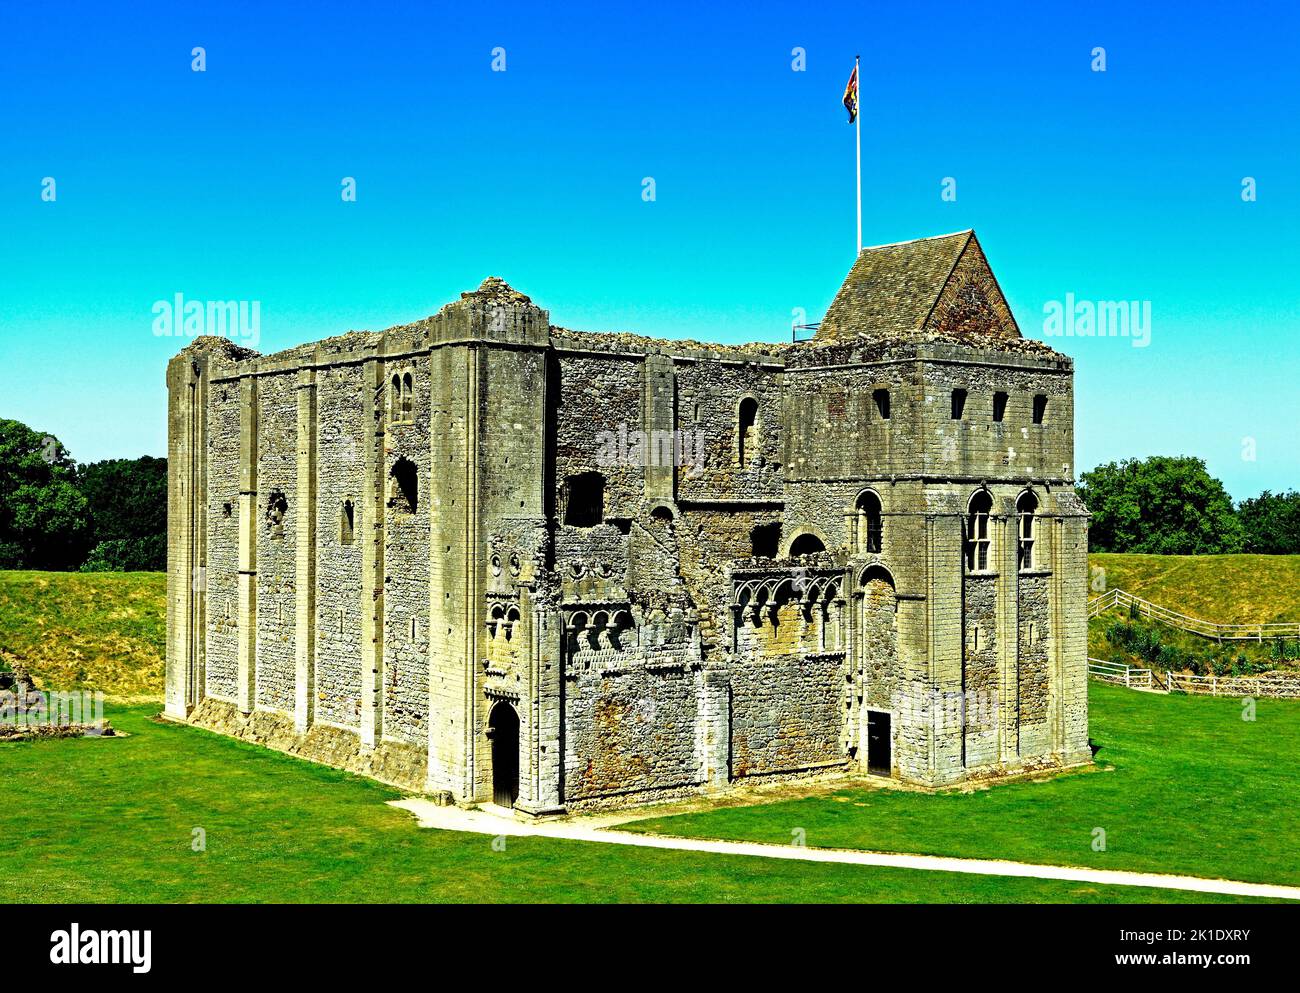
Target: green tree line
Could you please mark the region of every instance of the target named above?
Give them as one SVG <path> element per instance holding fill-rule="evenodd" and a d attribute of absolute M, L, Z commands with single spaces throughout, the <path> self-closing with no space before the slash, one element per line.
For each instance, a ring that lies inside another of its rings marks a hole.
<path fill-rule="evenodd" d="M 34 430 L 13 419 L 0 419 L 0 568 L 69 571 L 163 571 L 166 566 L 166 459 L 151 457 L 109 460 L 79 465 L 55 436 Z"/>
<path fill-rule="evenodd" d="M 1220 480 L 1211 476 L 1201 458 L 1155 456 L 1105 464 L 1081 475 L 1076 489 L 1091 513 L 1089 543 L 1090 551 L 1163 554 L 1224 554 L 1229 553 L 1300 554 L 1300 492 L 1273 493 L 1268 491 L 1235 505 Z"/>

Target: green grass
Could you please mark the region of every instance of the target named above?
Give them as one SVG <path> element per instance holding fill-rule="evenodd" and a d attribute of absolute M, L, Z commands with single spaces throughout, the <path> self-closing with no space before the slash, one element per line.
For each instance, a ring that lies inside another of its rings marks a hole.
<path fill-rule="evenodd" d="M 1141 888 L 780 861 L 531 838 L 509 838 L 505 852 L 492 851 L 489 837 L 417 828 L 413 817 L 383 802 L 400 794 L 380 784 L 192 728 L 153 721 L 154 707 L 120 706 L 108 716 L 132 736 L 119 739 L 75 739 L 0 745 L 0 863 L 17 867 L 5 881 L 8 902 L 768 902 L 1238 902 L 1228 898 Z M 820 805 L 833 816 L 845 807 L 832 801 L 818 801 L 800 811 L 814 844 L 821 840 L 814 813 Z M 190 850 L 195 826 L 206 830 L 206 852 Z"/>
<path fill-rule="evenodd" d="M 411 816 L 383 804 L 398 793 L 373 782 L 193 729 L 152 721 L 157 706 L 110 706 L 110 719 L 132 736 L 117 740 L 69 740 L 0 745 L 0 860 L 23 868 L 11 874 L 5 888 L 10 901 L 675 901 L 1182 902 L 1213 898 L 1167 891 L 652 851 L 543 839 L 510 839 L 506 852 L 492 852 L 486 837 L 417 829 Z M 1294 799 L 1300 768 L 1300 703 L 1260 700 L 1255 723 L 1243 723 L 1238 700 L 1154 696 L 1094 684 L 1091 732 L 1106 772 L 1068 775 L 1046 783 L 1009 783 L 971 794 L 924 795 L 853 787 L 820 797 L 642 822 L 640 830 L 788 843 L 796 827 L 812 846 L 878 849 L 1204 875 L 1300 885 L 1300 834 Z M 161 694 L 165 579 L 159 574 L 67 574 L 0 572 L 0 649 L 51 687 L 100 689 L 112 695 Z M 1300 557 L 1228 556 L 1224 569 L 1173 556 L 1093 556 L 1108 569 L 1108 582 L 1159 602 L 1181 602 L 1212 621 L 1300 620 Z M 207 830 L 207 852 L 190 851 L 192 828 Z M 1090 849 L 1095 826 L 1107 830 L 1107 852 Z"/>
<path fill-rule="evenodd" d="M 1105 588 L 1118 588 L 1185 614 L 1216 623 L 1265 623 L 1281 621 L 1300 621 L 1300 555 L 1283 556 L 1259 555 L 1172 556 L 1095 553 L 1088 556 L 1094 579 L 1097 566 L 1105 569 Z M 1090 587 L 1090 597 L 1105 591 Z"/>
<path fill-rule="evenodd" d="M 1300 814 L 1296 802 L 1296 785 L 1300 780 L 1300 702 L 1258 700 L 1255 722 L 1243 721 L 1240 700 L 1146 694 L 1094 682 L 1091 686 L 1091 738 L 1099 747 L 1098 772 L 1066 774 L 1048 782 L 1003 783 L 982 791 L 933 795 L 882 789 L 845 788 L 830 796 L 638 821 L 637 830 L 682 836 L 787 843 L 796 827 L 804 829 L 809 846 L 896 851 L 1181 874 L 1300 885 Z M 1094 828 L 1106 830 L 1106 851 L 1092 851 Z"/>
<path fill-rule="evenodd" d="M 24 665 L 42 687 L 62 690 L 85 689 L 114 696 L 161 697 L 163 686 L 165 638 L 165 575 L 160 573 L 61 573 L 0 570 L 0 656 L 8 665 Z"/>

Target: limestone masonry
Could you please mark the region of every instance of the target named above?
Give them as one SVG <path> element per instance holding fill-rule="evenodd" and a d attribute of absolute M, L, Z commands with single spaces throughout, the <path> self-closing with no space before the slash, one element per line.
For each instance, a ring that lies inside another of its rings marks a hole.
<path fill-rule="evenodd" d="M 858 770 L 929 786 L 1088 761 L 1085 606 L 1087 513 L 1073 491 L 1072 360 L 1022 336 L 972 231 L 863 250 L 810 342 L 725 346 L 563 330 L 524 295 L 494 277 L 426 319 L 378 333 L 351 333 L 264 357 L 221 338 L 197 338 L 169 363 L 168 715 L 462 804 L 490 800 L 535 814 L 634 803 L 779 778 Z"/>

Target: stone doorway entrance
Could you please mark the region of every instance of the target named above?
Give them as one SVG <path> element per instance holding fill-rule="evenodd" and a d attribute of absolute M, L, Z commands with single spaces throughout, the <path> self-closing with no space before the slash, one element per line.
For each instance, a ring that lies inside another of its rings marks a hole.
<path fill-rule="evenodd" d="M 491 739 L 493 787 L 493 802 L 499 806 L 509 808 L 513 806 L 518 796 L 519 758 L 519 719 L 513 707 L 506 702 L 498 702 L 490 712 L 489 735 Z"/>
<path fill-rule="evenodd" d="M 869 774 L 888 776 L 892 775 L 891 732 L 891 716 L 888 712 L 868 711 L 868 730 L 867 765 Z"/>

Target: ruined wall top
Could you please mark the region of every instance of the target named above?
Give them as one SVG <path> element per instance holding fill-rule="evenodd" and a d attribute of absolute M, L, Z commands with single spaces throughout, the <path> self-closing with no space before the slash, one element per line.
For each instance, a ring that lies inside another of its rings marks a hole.
<path fill-rule="evenodd" d="M 180 354 L 212 364 L 217 376 L 276 371 L 307 365 L 411 354 L 440 344 L 482 340 L 523 347 L 586 351 L 628 356 L 667 355 L 682 359 L 750 363 L 775 369 L 846 364 L 937 355 L 957 362 L 975 352 L 996 352 L 1029 364 L 1051 363 L 1062 369 L 1073 367 L 1069 359 L 1044 343 L 1023 337 L 973 231 L 967 231 L 864 249 L 849 272 L 813 338 L 801 342 L 729 344 L 655 338 L 634 333 L 577 331 L 550 324 L 549 313 L 496 275 L 424 319 L 378 331 L 355 331 L 263 356 L 223 338 L 198 337 Z"/>

